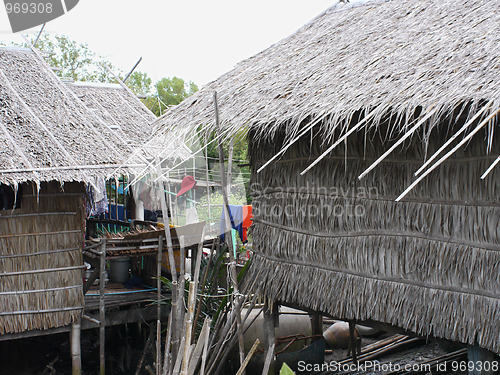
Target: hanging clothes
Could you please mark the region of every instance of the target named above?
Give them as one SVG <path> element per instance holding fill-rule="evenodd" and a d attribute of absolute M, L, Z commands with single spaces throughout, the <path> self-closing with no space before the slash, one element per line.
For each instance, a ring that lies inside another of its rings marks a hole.
<path fill-rule="evenodd" d="M 242 205 L 229 205 L 229 214 L 231 223 L 231 227 L 237 231 L 242 242 L 245 243 L 247 242 L 247 232 L 252 223 L 252 206 L 250 205 L 240 206 Z M 224 241 L 225 237 L 224 233 L 226 229 L 224 214 L 223 210 L 221 220 L 221 240 Z"/>

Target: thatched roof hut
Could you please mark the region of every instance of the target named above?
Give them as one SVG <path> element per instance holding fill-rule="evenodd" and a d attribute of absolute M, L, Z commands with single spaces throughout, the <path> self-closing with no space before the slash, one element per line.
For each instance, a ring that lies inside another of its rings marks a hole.
<path fill-rule="evenodd" d="M 270 298 L 330 314 L 339 318 L 388 323 L 425 336 L 430 335 L 471 344 L 475 344 L 500 354 L 500 175 L 496 169 L 479 179 L 500 153 L 498 130 L 500 102 L 500 41 L 497 30 L 500 24 L 500 2 L 484 0 L 437 0 L 429 1 L 401 0 L 372 2 L 353 7 L 332 7 L 290 36 L 249 59 L 167 112 L 156 124 L 167 132 L 175 127 L 214 130 L 213 90 L 217 90 L 223 129 L 230 133 L 247 126 L 252 173 L 255 225 L 253 234 L 255 254 L 250 272 Z M 435 151 L 442 155 L 441 145 L 452 150 L 428 168 L 429 176 L 396 202 L 401 192 L 415 180 L 414 173 Z M 300 174 L 317 159 L 317 164 L 309 172 Z M 280 158 L 261 169 L 278 153 Z"/>
<path fill-rule="evenodd" d="M 60 81 L 37 53 L 23 49 L 1 48 L 0 53 L 0 199 L 0 324 L 0 335 L 64 326 L 78 320 L 83 310 L 83 263 L 81 251 L 85 232 L 85 183 L 93 183 L 96 177 L 105 177 L 117 169 L 125 159 L 129 146 L 123 143 L 111 129 L 88 110 L 76 96 Z"/>
<path fill-rule="evenodd" d="M 99 121 L 57 77 L 46 63 L 30 50 L 3 48 L 0 51 L 0 96 L 1 100 L 0 125 L 1 142 L 0 153 L 0 183 L 13 185 L 26 181 L 88 181 L 97 176 L 104 176 L 124 160 L 127 152 L 130 148 L 119 139 L 108 126 Z"/>

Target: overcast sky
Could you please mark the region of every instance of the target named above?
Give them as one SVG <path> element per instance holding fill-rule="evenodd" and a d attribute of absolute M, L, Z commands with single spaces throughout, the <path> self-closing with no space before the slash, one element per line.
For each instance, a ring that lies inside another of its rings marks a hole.
<path fill-rule="evenodd" d="M 312 0 L 308 1 L 286 0 L 255 0 L 251 1 L 227 0 L 193 0 L 189 1 L 153 0 L 80 0 L 79 4 L 65 15 L 48 23 L 45 32 L 64 34 L 78 41 L 87 43 L 93 51 L 108 58 L 113 64 L 124 71 L 128 71 L 142 55 L 143 60 L 137 69 L 148 73 L 154 80 L 164 77 L 176 76 L 193 81 L 200 86 L 209 82 L 231 69 L 236 63 L 257 53 L 290 34 L 315 17 L 330 6 L 337 4 L 339 0 Z M 5 9 L 0 7 L 0 41 L 21 41 L 20 37 L 12 34 Z M 39 28 L 28 31 L 36 34 Z"/>

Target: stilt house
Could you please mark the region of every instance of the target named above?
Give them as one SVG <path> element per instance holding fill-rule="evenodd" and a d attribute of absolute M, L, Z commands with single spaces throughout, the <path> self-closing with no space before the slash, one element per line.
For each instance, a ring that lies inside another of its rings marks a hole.
<path fill-rule="evenodd" d="M 500 2 L 485 0 L 428 0 L 370 1 L 357 6 L 339 5 L 332 7 L 292 35 L 248 59 L 165 114 L 157 124 L 166 131 L 180 126 L 215 130 L 214 91 L 218 93 L 222 129 L 231 133 L 247 127 L 254 212 L 252 276 L 257 278 L 266 295 L 276 301 L 325 313 L 334 317 L 362 322 L 380 322 L 424 336 L 433 336 L 479 346 L 500 354 L 500 168 L 494 168 L 500 160 L 499 122 L 500 100 Z"/>

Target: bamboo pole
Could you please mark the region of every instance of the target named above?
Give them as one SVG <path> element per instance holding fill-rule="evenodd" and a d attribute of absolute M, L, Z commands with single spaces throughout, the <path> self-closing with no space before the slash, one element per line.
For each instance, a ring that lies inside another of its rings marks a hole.
<path fill-rule="evenodd" d="M 323 153 L 312 163 L 305 169 L 299 175 L 303 175 L 306 173 L 317 164 L 325 157 L 342 142 L 348 138 L 351 134 L 357 130 L 366 122 L 372 118 L 375 114 L 377 110 L 374 110 L 371 112 L 355 125 L 353 126 L 331 146 Z"/>
<path fill-rule="evenodd" d="M 192 353 L 190 359 L 188 370 L 188 375 L 194 375 L 195 371 L 197 367 L 203 351 L 204 351 L 206 341 L 206 337 L 209 333 L 211 323 L 211 319 L 207 317 L 205 320 L 197 342 L 195 348 Z M 194 338 L 194 333 L 193 336 Z"/>
<path fill-rule="evenodd" d="M 204 339 L 204 345 L 202 357 L 202 361 L 199 375 L 204 375 L 205 373 L 205 367 L 207 359 L 210 334 L 211 319 L 210 318 L 207 324 L 207 333 Z"/>
<path fill-rule="evenodd" d="M 196 290 L 200 289 L 200 298 L 198 304 L 193 326 L 193 333 L 196 328 L 199 317 L 201 313 L 201 310 L 204 297 L 204 293 L 203 292 L 205 288 L 205 285 L 208 274 L 208 271 L 210 267 L 213 258 L 213 254 L 216 241 L 215 239 L 212 244 L 212 246 L 208 262 L 206 267 L 204 271 L 201 283 L 201 288 L 198 287 Z"/>
<path fill-rule="evenodd" d="M 491 102 L 489 102 L 482 108 L 468 121 L 449 139 L 421 166 L 414 174 L 414 176 L 418 176 L 441 152 L 449 145 L 461 134 L 480 116 L 481 116 L 484 111 L 490 107 Z"/>
<path fill-rule="evenodd" d="M 196 291 L 195 287 L 196 283 L 192 280 L 189 285 L 188 306 L 188 313 L 186 322 L 185 339 L 185 343 L 183 351 L 183 362 L 181 368 L 181 375 L 187 375 L 189 364 L 189 349 L 191 344 L 192 334 L 192 326 L 194 314 L 194 308 L 196 297 Z"/>
<path fill-rule="evenodd" d="M 185 326 L 185 279 L 185 247 L 184 236 L 179 236 L 180 254 L 180 273 L 179 282 L 177 288 L 178 295 L 177 300 L 178 303 L 177 308 L 177 325 L 176 329 L 179 334 L 185 331 L 184 324 Z M 181 344 L 176 355 L 179 357 L 183 346 L 183 344 Z M 187 343 L 188 345 L 191 343 Z"/>
<path fill-rule="evenodd" d="M 500 163 L 500 156 L 497 157 L 497 158 L 484 173 L 480 178 L 481 179 L 485 179 L 488 175 L 495 167 L 496 165 Z"/>
<path fill-rule="evenodd" d="M 72 324 L 71 329 L 70 341 L 71 341 L 72 368 L 72 375 L 81 375 L 82 371 L 81 356 L 81 346 L 80 342 L 81 322 L 79 319 L 78 321 Z"/>
<path fill-rule="evenodd" d="M 374 162 L 363 172 L 358 176 L 358 179 L 361 179 L 372 170 L 380 163 L 391 153 L 402 143 L 408 138 L 438 110 L 438 107 L 435 107 L 435 104 L 430 106 L 429 110 L 423 118 L 421 119 L 409 130 L 392 146 L 381 156 Z"/>
<path fill-rule="evenodd" d="M 105 277 L 106 255 L 106 239 L 102 239 L 101 251 L 100 260 L 100 285 L 99 308 L 99 318 L 100 322 L 99 335 L 99 346 L 100 352 L 99 356 L 100 360 L 100 375 L 105 375 Z"/>
<path fill-rule="evenodd" d="M 175 329 L 171 329 L 169 333 L 173 336 L 166 339 L 171 340 L 172 344 L 172 360 L 175 364 L 177 350 L 179 347 L 179 332 L 177 329 L 177 297 L 178 281 L 172 241 L 168 220 L 165 224 L 165 237 L 167 241 L 167 249 L 169 261 L 172 280 L 172 298 L 170 314 L 172 315 L 172 325 Z M 159 180 L 160 193 L 160 200 L 164 222 L 168 215 L 164 191 L 164 183 Z M 161 174 L 161 165 L 159 162 L 159 158 L 156 159 L 157 165 L 157 174 Z M 169 370 L 169 374 L 172 369 L 170 366 Z"/>
<path fill-rule="evenodd" d="M 244 343 L 242 329 L 240 310 L 241 297 L 238 286 L 237 279 L 236 265 L 233 253 L 233 247 L 232 238 L 230 234 L 231 229 L 231 225 L 229 213 L 229 198 L 227 192 L 227 184 L 225 176 L 224 159 L 224 155 L 222 141 L 219 139 L 219 158 L 221 179 L 222 191 L 224 203 L 223 209 L 226 226 L 226 233 L 225 238 L 227 242 L 230 264 L 229 263 L 231 281 L 233 285 L 233 292 L 235 296 L 234 305 L 234 315 L 236 316 L 240 363 L 242 365 L 245 359 L 244 348 Z M 220 136 L 221 130 L 217 98 L 217 92 L 214 90 L 214 103 L 216 120 L 217 132 Z"/>
<path fill-rule="evenodd" d="M 227 183 L 227 191 L 228 199 L 230 199 L 231 195 L 232 172 L 233 157 L 234 145 L 234 137 L 231 137 L 229 146 L 228 157 L 228 162 Z"/>
<path fill-rule="evenodd" d="M 262 375 L 268 375 L 270 369 L 273 362 L 274 357 L 275 345 L 275 331 L 274 320 L 273 316 L 271 312 L 271 307 L 266 299 L 264 310 L 264 332 L 266 332 L 266 347 L 265 360 Z"/>
<path fill-rule="evenodd" d="M 171 334 L 172 326 L 172 314 L 170 311 L 169 315 L 167 329 L 165 341 L 165 348 L 164 359 L 163 370 L 162 375 L 167 375 L 170 369 L 170 349 L 172 333 Z"/>
<path fill-rule="evenodd" d="M 206 185 L 207 194 L 208 212 L 208 220 L 209 232 L 211 229 L 211 190 L 209 184 L 209 171 L 208 154 L 208 150 L 209 149 L 205 148 L 205 166 L 206 170 L 205 171 L 207 187 Z M 205 144 L 207 143 L 207 139 L 205 136 Z"/>
<path fill-rule="evenodd" d="M 162 371 L 161 360 L 161 268 L 162 256 L 163 240 L 163 236 L 159 236 L 158 244 L 157 263 L 157 318 L 156 347 L 156 374 L 161 375 Z"/>
<path fill-rule="evenodd" d="M 481 122 L 475 129 L 460 141 L 460 142 L 428 169 L 409 186 L 400 196 L 396 198 L 396 202 L 400 201 L 403 197 L 407 195 L 415 186 L 429 174 L 446 160 L 455 152 L 461 147 L 470 139 L 491 120 L 500 112 L 500 108 L 498 110 L 489 115 L 486 119 Z"/>
<path fill-rule="evenodd" d="M 257 173 L 259 173 L 273 161 L 281 155 L 304 135 L 308 132 L 313 129 L 314 126 L 322 120 L 325 118 L 323 116 L 319 116 L 316 120 L 312 121 L 309 125 L 304 128 L 301 133 L 292 140 L 284 147 L 257 170 Z"/>
<path fill-rule="evenodd" d="M 242 375 L 251 358 L 255 352 L 259 344 L 260 344 L 260 340 L 257 338 L 246 357 L 243 364 L 240 368 L 236 374 L 237 375 Z"/>

